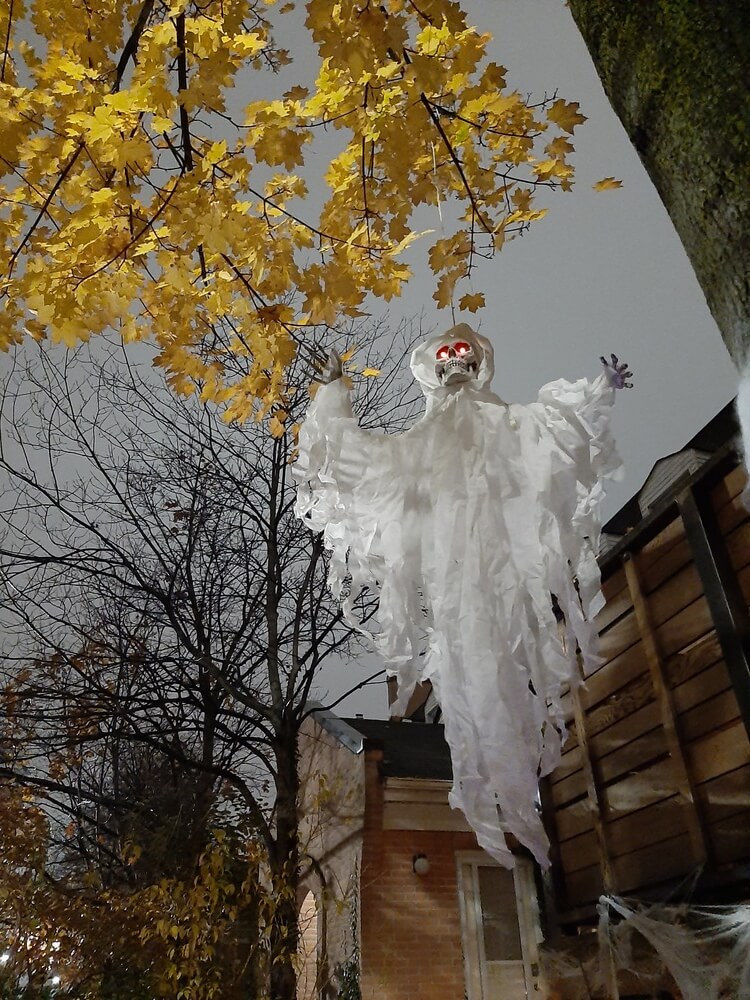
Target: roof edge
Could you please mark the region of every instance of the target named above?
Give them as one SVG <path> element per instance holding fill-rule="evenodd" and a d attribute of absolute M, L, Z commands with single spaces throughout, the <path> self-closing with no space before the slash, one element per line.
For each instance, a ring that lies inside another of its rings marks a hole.
<path fill-rule="evenodd" d="M 307 703 L 307 711 L 325 731 L 350 751 L 356 754 L 362 753 L 365 747 L 365 737 L 341 718 L 335 715 L 331 710 L 326 708 L 317 702 L 312 701 Z"/>

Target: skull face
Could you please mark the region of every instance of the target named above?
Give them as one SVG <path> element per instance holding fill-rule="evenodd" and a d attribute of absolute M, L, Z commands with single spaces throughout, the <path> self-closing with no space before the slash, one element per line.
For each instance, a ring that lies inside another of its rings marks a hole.
<path fill-rule="evenodd" d="M 441 385 L 447 386 L 470 380 L 476 377 L 478 365 L 478 359 L 473 347 L 469 342 L 460 340 L 454 342 L 441 345 L 436 352 L 436 361 L 435 370 Z"/>

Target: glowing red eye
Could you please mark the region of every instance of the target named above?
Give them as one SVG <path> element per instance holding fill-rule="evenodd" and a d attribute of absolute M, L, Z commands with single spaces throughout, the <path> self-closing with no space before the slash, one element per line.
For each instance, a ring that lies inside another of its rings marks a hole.
<path fill-rule="evenodd" d="M 471 348 L 470 344 L 463 342 L 457 342 L 454 346 L 455 350 L 458 355 L 463 355 L 470 352 Z"/>
<path fill-rule="evenodd" d="M 436 354 L 436 358 L 440 360 L 446 359 L 449 355 L 449 347 L 446 345 L 439 348 Z"/>

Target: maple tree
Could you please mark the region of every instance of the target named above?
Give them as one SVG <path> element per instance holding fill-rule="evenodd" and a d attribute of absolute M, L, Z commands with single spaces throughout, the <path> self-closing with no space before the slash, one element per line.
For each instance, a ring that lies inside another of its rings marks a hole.
<path fill-rule="evenodd" d="M 440 235 L 424 236 L 441 308 L 453 303 L 459 281 L 470 276 L 478 256 L 490 256 L 546 212 L 534 200 L 540 188 L 572 186 L 571 135 L 583 118 L 576 103 L 546 96 L 536 103 L 506 85 L 505 70 L 487 59 L 488 36 L 470 26 L 456 0 L 306 0 L 306 24 L 320 64 L 314 86 L 277 87 L 274 72 L 291 58 L 282 47 L 296 4 L 263 0 L 98 0 L 12 0 L 0 9 L 0 345 L 7 348 L 28 334 L 73 344 L 111 328 L 128 341 L 151 338 L 173 388 L 226 404 L 228 420 L 284 402 L 285 372 L 300 345 L 313 351 L 318 328 L 361 313 L 370 295 L 387 300 L 400 293 L 411 272 L 406 251 L 420 234 L 414 228 L 415 207 L 445 205 Z M 473 312 L 484 306 L 483 294 L 469 290 L 458 299 L 458 308 Z M 323 178 L 327 192 L 322 204 L 308 194 Z"/>

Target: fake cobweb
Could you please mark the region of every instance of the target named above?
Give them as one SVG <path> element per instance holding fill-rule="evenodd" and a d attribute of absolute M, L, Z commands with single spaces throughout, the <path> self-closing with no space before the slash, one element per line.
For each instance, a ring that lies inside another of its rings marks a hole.
<path fill-rule="evenodd" d="M 614 896 L 602 896 L 599 905 L 600 964 L 602 968 L 618 968 L 635 972 L 633 956 L 633 932 L 640 934 L 649 942 L 673 978 L 684 1000 L 747 1000 L 750 996 L 750 904 L 731 906 L 648 905 Z M 612 957 L 608 962 L 607 949 Z"/>
<path fill-rule="evenodd" d="M 567 938 L 563 951 L 544 946 L 540 954 L 545 977 L 551 989 L 550 996 L 566 1000 L 590 1000 L 603 997 L 648 996 L 689 1000 L 750 1000 L 750 903 L 731 906 L 703 906 L 671 902 L 650 903 L 614 896 L 601 896 L 598 908 L 599 928 L 590 928 L 591 934 Z"/>

